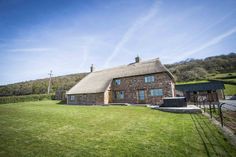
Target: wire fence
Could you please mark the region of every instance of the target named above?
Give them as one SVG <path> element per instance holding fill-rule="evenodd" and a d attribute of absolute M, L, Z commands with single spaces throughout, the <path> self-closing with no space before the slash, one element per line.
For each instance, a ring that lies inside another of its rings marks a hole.
<path fill-rule="evenodd" d="M 206 100 L 202 100 L 202 101 L 195 102 L 195 105 L 202 109 L 203 109 L 203 111 L 209 114 L 211 118 L 215 118 L 216 120 L 220 122 L 222 127 L 226 126 L 231 129 L 234 133 L 235 135 L 236 133 L 236 105 L 228 103 L 212 102 L 210 102 Z"/>

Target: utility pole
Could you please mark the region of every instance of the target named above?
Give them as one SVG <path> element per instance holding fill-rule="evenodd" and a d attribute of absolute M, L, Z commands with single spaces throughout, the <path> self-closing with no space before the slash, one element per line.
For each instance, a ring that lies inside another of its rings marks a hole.
<path fill-rule="evenodd" d="M 52 70 L 49 71 L 51 72 L 47 74 L 51 77 L 49 79 L 48 90 L 48 94 L 50 94 L 51 86 L 51 78 L 53 74 L 52 75 Z"/>

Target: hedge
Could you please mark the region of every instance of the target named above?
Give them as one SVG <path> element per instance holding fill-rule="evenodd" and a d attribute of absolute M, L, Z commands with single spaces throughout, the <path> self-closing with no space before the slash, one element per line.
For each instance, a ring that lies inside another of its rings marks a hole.
<path fill-rule="evenodd" d="M 32 95 L 16 96 L 12 96 L 0 97 L 0 104 L 13 103 L 22 102 L 33 101 L 48 100 L 53 99 L 53 95 L 49 94 L 34 94 L 36 95 Z"/>

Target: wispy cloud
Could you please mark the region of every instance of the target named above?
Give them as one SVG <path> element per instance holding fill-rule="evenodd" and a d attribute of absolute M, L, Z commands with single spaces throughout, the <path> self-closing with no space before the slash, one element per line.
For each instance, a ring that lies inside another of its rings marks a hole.
<path fill-rule="evenodd" d="M 42 52 L 54 50 L 51 48 L 17 48 L 15 49 L 9 49 L 6 51 L 13 52 Z"/>
<path fill-rule="evenodd" d="M 110 63 L 120 51 L 121 50 L 123 49 L 125 44 L 132 38 L 136 31 L 137 31 L 143 26 L 151 19 L 157 14 L 158 7 L 159 5 L 159 1 L 156 1 L 152 7 L 150 9 L 146 15 L 139 18 L 133 24 L 127 31 L 123 36 L 116 46 L 111 54 L 105 62 L 104 67 L 108 67 Z"/>
<path fill-rule="evenodd" d="M 91 45 L 92 45 L 95 40 L 96 39 L 92 39 L 91 41 L 91 39 L 87 41 L 87 44 L 83 45 L 82 50 L 83 55 L 82 53 L 82 59 L 80 64 L 80 68 L 83 68 L 87 62 L 89 55 L 90 51 L 89 53 L 90 49 Z"/>
<path fill-rule="evenodd" d="M 202 45 L 197 48 L 186 52 L 181 54 L 182 53 L 178 53 L 182 55 L 177 59 L 182 59 L 194 54 L 207 48 L 214 45 L 219 43 L 226 38 L 234 34 L 235 32 L 236 34 L 236 27 L 233 28 L 227 31 L 220 35 L 213 38 L 208 42 Z"/>
<path fill-rule="evenodd" d="M 204 26 L 204 29 L 200 31 L 197 32 L 195 37 L 193 37 L 190 41 L 189 39 L 181 45 L 175 48 L 172 48 L 172 53 L 177 52 L 176 54 L 179 54 L 180 51 L 185 51 L 187 48 L 192 46 L 195 42 L 196 41 L 202 38 L 203 36 L 220 24 L 221 24 L 226 21 L 225 20 L 229 18 L 234 14 L 236 10 L 234 8 L 234 10 L 226 14 L 219 18 L 215 21 L 214 22 L 209 24 L 206 26 Z"/>

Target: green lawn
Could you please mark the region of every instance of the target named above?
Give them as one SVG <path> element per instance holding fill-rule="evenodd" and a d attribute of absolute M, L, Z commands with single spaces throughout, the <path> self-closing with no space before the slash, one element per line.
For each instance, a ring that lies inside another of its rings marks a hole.
<path fill-rule="evenodd" d="M 224 89 L 225 95 L 236 95 L 236 85 L 224 84 L 225 86 L 225 91 Z"/>
<path fill-rule="evenodd" d="M 57 101 L 40 101 L 38 102 L 32 102 L 0 105 L 0 156 L 9 157 L 20 156 L 24 157 L 31 156 L 33 157 L 42 156 L 54 157 L 59 156 L 66 156 L 70 157 L 77 156 L 163 156 L 169 157 L 176 156 L 196 157 L 213 156 L 236 156 L 236 151 L 223 136 L 220 132 L 207 118 L 200 114 L 178 114 L 162 112 L 143 107 L 109 106 L 79 106 L 59 105 Z"/>

